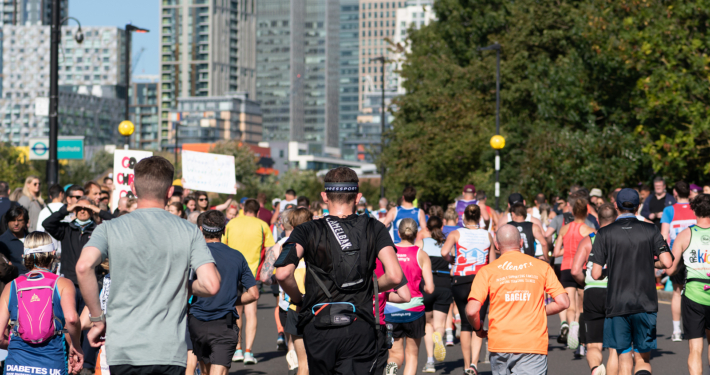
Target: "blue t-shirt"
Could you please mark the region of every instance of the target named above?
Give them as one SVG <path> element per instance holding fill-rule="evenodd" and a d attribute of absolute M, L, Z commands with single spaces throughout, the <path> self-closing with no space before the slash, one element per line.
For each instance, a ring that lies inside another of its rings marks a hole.
<path fill-rule="evenodd" d="M 215 263 L 221 277 L 220 289 L 217 295 L 208 298 L 202 297 L 196 297 L 195 301 L 190 308 L 190 314 L 202 321 L 210 321 L 222 318 L 230 312 L 239 317 L 235 309 L 235 305 L 239 296 L 239 291 L 238 286 L 240 285 L 246 290 L 257 284 L 252 274 L 247 262 L 243 255 L 238 251 L 231 248 L 223 243 L 216 242 L 207 244 Z"/>
<path fill-rule="evenodd" d="M 455 226 L 451 226 L 445 225 L 442 230 L 443 233 L 445 237 L 448 237 L 448 234 L 460 228 L 461 227 Z"/>

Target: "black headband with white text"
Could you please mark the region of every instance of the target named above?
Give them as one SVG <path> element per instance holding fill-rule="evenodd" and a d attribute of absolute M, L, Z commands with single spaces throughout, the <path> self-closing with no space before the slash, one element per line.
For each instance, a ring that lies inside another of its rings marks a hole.
<path fill-rule="evenodd" d="M 325 193 L 357 193 L 359 190 L 358 183 L 354 182 L 327 182 L 323 185 L 325 185 Z"/>
<path fill-rule="evenodd" d="M 202 226 L 202 230 L 205 232 L 210 233 L 218 233 L 224 230 L 226 228 L 222 227 L 216 227 L 208 226 L 203 224 Z"/>

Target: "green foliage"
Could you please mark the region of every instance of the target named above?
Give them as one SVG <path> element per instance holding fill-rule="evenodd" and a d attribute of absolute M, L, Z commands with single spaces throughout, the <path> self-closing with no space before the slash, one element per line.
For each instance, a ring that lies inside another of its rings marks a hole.
<path fill-rule="evenodd" d="M 20 150 L 12 146 L 8 143 L 0 144 L 0 181 L 4 181 L 9 183 L 12 190 L 18 187 L 22 187 L 24 183 L 25 178 L 31 175 L 38 175 L 38 173 Z"/>
<path fill-rule="evenodd" d="M 672 180 L 683 179 L 699 183 L 710 170 L 710 59 L 707 55 L 710 1 L 592 0 L 581 1 L 549 0 L 439 0 L 433 5 L 439 21 L 409 33 L 411 50 L 401 71 L 407 93 L 396 100 L 395 120 L 384 155 L 388 196 L 395 198 L 406 184 L 418 187 L 420 199 L 443 203 L 456 197 L 465 183 L 473 183 L 492 194 L 494 152 L 487 143 L 495 131 L 495 51 L 477 51 L 481 47 L 498 42 L 503 46 L 501 57 L 501 133 L 506 139 L 506 146 L 501 152 L 501 196 L 516 190 L 530 196 L 538 192 L 559 193 L 578 183 L 608 191 L 616 187 L 650 181 L 657 172 Z"/>

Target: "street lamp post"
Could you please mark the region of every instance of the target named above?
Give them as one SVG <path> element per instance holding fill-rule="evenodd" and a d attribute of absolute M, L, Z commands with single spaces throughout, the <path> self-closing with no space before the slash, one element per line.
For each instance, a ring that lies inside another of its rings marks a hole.
<path fill-rule="evenodd" d="M 137 27 L 130 24 L 126 24 L 125 29 L 125 55 L 126 57 L 124 69 L 125 69 L 125 87 L 126 91 L 125 100 L 125 120 L 130 120 L 129 115 L 130 102 L 129 101 L 129 95 L 131 64 L 131 48 L 132 32 L 143 33 L 148 33 L 150 30 Z M 126 145 L 128 145 L 128 139 L 130 138 L 126 137 Z"/>
<path fill-rule="evenodd" d="M 495 179 L 496 177 L 495 186 L 495 209 L 499 211 L 500 209 L 499 205 L 500 189 L 499 179 L 500 161 L 500 151 L 505 145 L 504 139 L 501 145 L 497 136 L 501 139 L 500 134 L 500 61 L 501 45 L 497 42 L 492 45 L 478 49 L 479 51 L 492 50 L 496 50 L 496 111 L 495 115 L 496 127 L 496 135 L 491 140 L 492 147 L 496 150 L 495 163 Z M 501 147 L 494 146 L 494 139 L 498 140 L 495 143 Z"/>
<path fill-rule="evenodd" d="M 58 183 L 58 174 L 59 168 L 57 152 L 58 130 L 58 81 L 59 59 L 59 46 L 61 42 L 61 24 L 65 21 L 69 19 L 76 21 L 79 25 L 77 33 L 75 35 L 75 39 L 78 44 L 82 43 L 84 38 L 79 21 L 76 18 L 68 17 L 61 19 L 60 10 L 60 0 L 54 0 L 52 4 L 52 17 L 51 30 L 50 53 L 50 66 L 49 121 L 49 151 L 46 176 L 48 186 Z"/>
<path fill-rule="evenodd" d="M 381 72 L 381 91 L 382 95 L 381 110 L 381 150 L 380 155 L 381 169 L 380 192 L 380 198 L 384 198 L 385 196 L 384 182 L 385 168 L 383 157 L 385 145 L 385 117 L 386 113 L 385 109 L 385 61 L 386 61 L 384 56 L 379 56 L 381 57 L 371 58 L 370 61 L 378 61 L 382 63 Z"/>

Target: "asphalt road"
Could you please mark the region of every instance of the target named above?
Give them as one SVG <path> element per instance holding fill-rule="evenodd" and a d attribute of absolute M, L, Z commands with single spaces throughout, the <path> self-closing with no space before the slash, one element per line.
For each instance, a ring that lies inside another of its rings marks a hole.
<path fill-rule="evenodd" d="M 230 373 L 241 374 L 288 374 L 285 356 L 286 352 L 276 350 L 276 340 L 277 334 L 274 319 L 274 309 L 276 305 L 276 298 L 269 294 L 263 293 L 258 303 L 258 316 L 259 322 L 256 340 L 253 351 L 259 362 L 255 365 L 245 365 L 241 363 L 233 363 Z M 654 374 L 687 374 L 687 364 L 688 346 L 687 341 L 679 342 L 672 342 L 670 338 L 672 331 L 672 327 L 670 307 L 668 303 L 660 302 L 659 309 L 657 334 L 658 350 L 654 350 L 651 362 Z M 556 338 L 559 333 L 559 319 L 552 316 L 549 320 L 549 332 L 550 336 L 548 365 L 549 369 L 548 373 L 552 375 L 563 374 L 589 374 L 589 368 L 585 359 L 574 359 L 573 353 L 557 343 Z M 463 361 L 458 340 L 456 345 L 452 347 L 447 347 L 447 356 L 445 362 L 437 363 L 437 374 L 463 374 Z M 419 357 L 418 374 L 426 359 L 425 350 L 422 346 Z M 489 365 L 484 363 L 479 366 L 480 374 L 491 374 Z M 709 374 L 706 349 L 704 360 L 705 373 Z M 605 362 L 608 352 L 604 350 Z"/>

